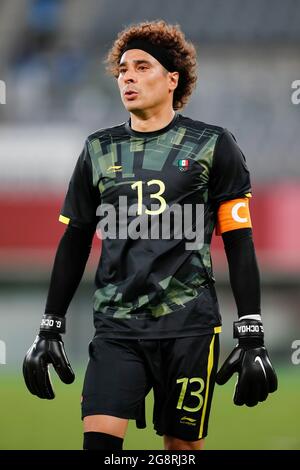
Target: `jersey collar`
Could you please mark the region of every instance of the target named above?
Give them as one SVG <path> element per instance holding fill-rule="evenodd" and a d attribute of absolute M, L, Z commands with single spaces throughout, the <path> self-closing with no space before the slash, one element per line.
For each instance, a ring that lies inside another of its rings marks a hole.
<path fill-rule="evenodd" d="M 153 137 L 164 133 L 168 131 L 172 128 L 174 127 L 178 120 L 180 115 L 176 113 L 175 114 L 171 122 L 166 126 L 164 128 L 149 132 L 144 132 L 136 131 L 131 128 L 131 121 L 130 117 L 129 119 L 125 124 L 125 128 L 127 132 L 128 133 L 133 136 L 142 138 Z"/>

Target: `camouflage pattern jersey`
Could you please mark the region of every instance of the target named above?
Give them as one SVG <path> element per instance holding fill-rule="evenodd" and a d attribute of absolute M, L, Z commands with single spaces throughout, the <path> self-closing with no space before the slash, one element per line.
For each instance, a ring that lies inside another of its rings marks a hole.
<path fill-rule="evenodd" d="M 176 113 L 170 125 L 157 131 L 144 133 L 132 130 L 130 120 L 118 126 L 97 131 L 88 137 L 73 172 L 61 214 L 60 220 L 83 228 L 95 226 L 102 239 L 102 250 L 95 278 L 96 289 L 94 297 L 94 322 L 97 335 L 110 338 L 167 338 L 200 335 L 220 331 L 221 320 L 214 283 L 210 252 L 211 241 L 220 202 L 241 197 L 251 191 L 249 174 L 244 156 L 231 133 L 224 128 L 193 120 Z"/>

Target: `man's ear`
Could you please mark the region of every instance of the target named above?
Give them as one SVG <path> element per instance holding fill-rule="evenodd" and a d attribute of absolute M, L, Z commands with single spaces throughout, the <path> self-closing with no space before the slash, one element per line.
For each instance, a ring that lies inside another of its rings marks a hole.
<path fill-rule="evenodd" d="M 169 77 L 169 81 L 170 91 L 174 91 L 177 88 L 179 80 L 179 72 L 175 71 L 176 72 L 168 72 Z"/>

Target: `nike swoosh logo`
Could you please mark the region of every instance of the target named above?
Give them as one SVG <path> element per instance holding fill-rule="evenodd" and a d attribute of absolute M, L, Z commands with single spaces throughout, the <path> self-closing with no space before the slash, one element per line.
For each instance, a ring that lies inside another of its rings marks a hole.
<path fill-rule="evenodd" d="M 260 357 L 258 356 L 256 356 L 254 360 L 254 362 L 258 362 L 260 365 L 262 369 L 265 376 L 266 378 L 266 372 L 262 361 Z"/>

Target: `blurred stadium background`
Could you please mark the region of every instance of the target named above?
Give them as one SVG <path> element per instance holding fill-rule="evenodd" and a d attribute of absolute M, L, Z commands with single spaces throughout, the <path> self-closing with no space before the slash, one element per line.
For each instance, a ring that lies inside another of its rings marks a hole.
<path fill-rule="evenodd" d="M 234 382 L 216 390 L 207 449 L 300 449 L 299 421 L 300 366 L 292 363 L 292 342 L 300 337 L 299 305 L 300 245 L 299 239 L 300 167 L 299 157 L 300 105 L 291 104 L 292 82 L 300 78 L 300 2 L 296 0 L 203 0 L 186 2 L 182 0 L 145 2 L 131 0 L 0 0 L 0 79 L 6 83 L 6 104 L 0 104 L 0 209 L 1 219 L 0 242 L 0 449 L 81 449 L 80 394 L 83 374 L 87 361 L 87 345 L 93 333 L 92 316 L 93 275 L 101 247 L 97 240 L 83 280 L 69 309 L 66 340 L 67 352 L 77 374 L 76 384 L 64 386 L 53 376 L 57 397 L 53 402 L 44 402 L 30 395 L 25 388 L 21 372 L 22 360 L 36 333 L 44 308 L 51 267 L 57 244 L 64 228 L 57 220 L 69 178 L 86 136 L 98 128 L 115 125 L 127 119 L 113 79 L 105 74 L 102 60 L 118 31 L 132 22 L 162 18 L 181 25 L 188 38 L 195 42 L 199 56 L 199 82 L 191 102 L 182 113 L 197 119 L 224 126 L 233 132 L 245 154 L 252 176 L 253 190 L 252 209 L 255 239 L 262 280 L 262 310 L 270 353 L 278 370 L 280 389 L 268 402 L 253 409 L 241 409 L 233 406 L 231 399 Z M 233 347 L 231 332 L 236 309 L 229 285 L 225 258 L 220 240 L 214 240 L 213 256 L 217 286 L 224 324 L 222 339 L 222 357 Z M 128 449 L 160 449 L 161 441 L 151 429 L 151 396 L 148 401 L 148 429 L 137 432 L 132 422 L 124 445 Z"/>

